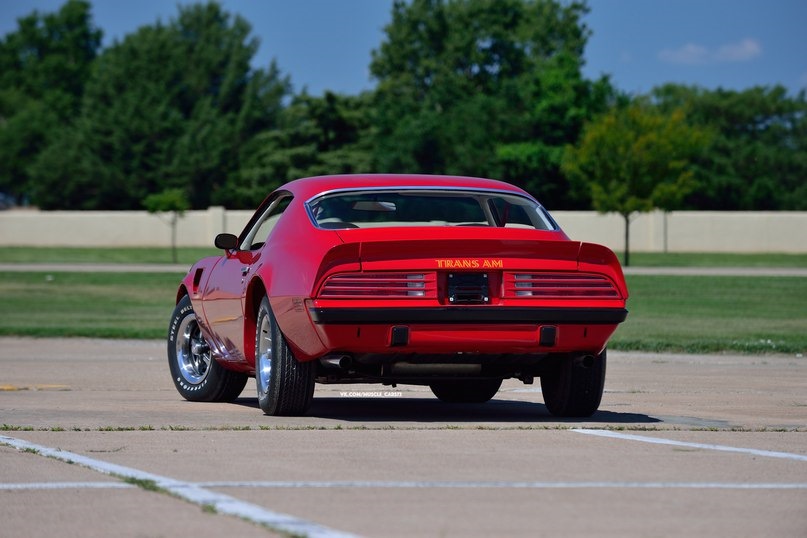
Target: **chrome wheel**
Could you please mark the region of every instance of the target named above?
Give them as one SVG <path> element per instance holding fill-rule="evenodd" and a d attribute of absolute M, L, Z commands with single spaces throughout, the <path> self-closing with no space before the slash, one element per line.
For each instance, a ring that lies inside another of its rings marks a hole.
<path fill-rule="evenodd" d="M 259 307 L 256 322 L 255 351 L 255 373 L 258 401 L 260 407 L 266 415 L 275 416 L 283 415 L 288 416 L 304 414 L 310 406 L 313 396 L 316 370 L 314 360 L 302 363 L 295 358 L 284 337 L 271 310 L 268 298 L 264 297 Z"/>
<path fill-rule="evenodd" d="M 257 388 L 259 396 L 268 394 L 272 374 L 273 351 L 272 346 L 272 331 L 271 324 L 268 314 L 261 317 L 257 335 L 256 348 L 256 378 Z"/>
<path fill-rule="evenodd" d="M 177 303 L 169 324 L 167 351 L 170 373 L 176 389 L 186 400 L 205 402 L 223 402 L 235 400 L 242 391 L 249 377 L 246 373 L 227 369 L 216 361 L 213 353 L 201 331 L 199 323 L 189 297 L 185 295 Z"/>
<path fill-rule="evenodd" d="M 190 314 L 183 318 L 177 332 L 176 345 L 176 359 L 179 372 L 186 382 L 193 385 L 198 385 L 204 381 L 210 370 L 211 356 L 210 349 L 202 334 L 194 314 Z"/>

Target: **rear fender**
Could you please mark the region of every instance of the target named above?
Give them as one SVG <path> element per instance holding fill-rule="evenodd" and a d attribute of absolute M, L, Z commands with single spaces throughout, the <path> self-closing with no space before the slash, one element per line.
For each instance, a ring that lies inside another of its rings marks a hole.
<path fill-rule="evenodd" d="M 623 299 L 627 301 L 629 294 L 622 268 L 615 254 L 611 250 L 604 246 L 598 244 L 586 243 L 581 243 L 578 258 L 580 272 L 597 273 L 605 275 L 615 283 Z"/>

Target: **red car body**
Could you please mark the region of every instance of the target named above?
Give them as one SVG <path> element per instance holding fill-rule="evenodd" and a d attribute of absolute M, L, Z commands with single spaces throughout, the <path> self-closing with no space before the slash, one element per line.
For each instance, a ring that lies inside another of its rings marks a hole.
<path fill-rule="evenodd" d="M 215 241 L 225 254 L 199 260 L 180 283 L 169 335 L 169 361 L 177 388 L 188 399 L 228 400 L 236 397 L 246 377 L 258 374 L 260 406 L 269 414 L 301 414 L 309 408 L 314 383 L 362 382 L 427 384 L 445 401 L 464 402 L 485 401 L 494 395 L 502 379 L 516 377 L 527 383 L 540 376 L 547 407 L 556 415 L 589 415 L 599 406 L 605 371 L 605 347 L 611 335 L 626 316 L 627 287 L 617 258 L 607 247 L 570 240 L 538 203 L 527 192 L 507 183 L 479 178 L 408 175 L 363 175 L 306 178 L 283 185 L 264 201 L 238 237 L 222 233 Z M 297 402 L 283 405 L 284 392 Z"/>

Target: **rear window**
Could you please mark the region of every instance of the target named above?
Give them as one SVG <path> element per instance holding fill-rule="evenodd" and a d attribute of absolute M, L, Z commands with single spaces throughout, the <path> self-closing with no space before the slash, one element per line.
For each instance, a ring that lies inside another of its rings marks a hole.
<path fill-rule="evenodd" d="M 556 230 L 557 226 L 545 210 L 532 199 L 507 193 L 480 191 L 456 191 L 420 189 L 406 190 L 342 191 L 329 193 L 310 200 L 307 204 L 308 211 L 315 224 L 320 228 L 335 229 L 374 227 L 427 226 L 463 226 L 516 227 L 543 230 Z"/>

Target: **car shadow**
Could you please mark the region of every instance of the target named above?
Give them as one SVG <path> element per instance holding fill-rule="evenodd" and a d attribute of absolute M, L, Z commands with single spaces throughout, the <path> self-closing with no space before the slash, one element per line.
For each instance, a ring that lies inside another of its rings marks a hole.
<path fill-rule="evenodd" d="M 663 421 L 643 414 L 631 413 L 622 413 L 606 410 L 599 410 L 590 417 L 584 418 L 562 418 L 551 415 L 545 405 L 541 403 L 496 399 L 480 404 L 454 404 L 442 402 L 435 398 L 351 398 L 315 397 L 309 411 L 305 416 L 309 417 L 359 422 L 480 423 L 566 423 L 571 424 L 584 423 L 632 424 L 658 423 Z M 257 398 L 239 398 L 235 404 L 258 408 Z"/>

